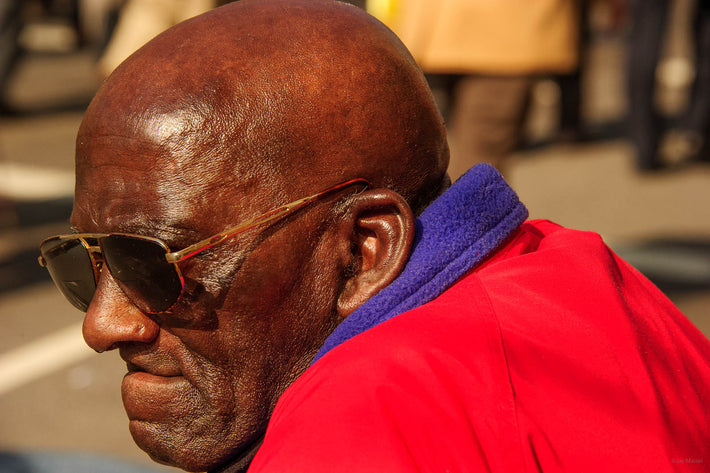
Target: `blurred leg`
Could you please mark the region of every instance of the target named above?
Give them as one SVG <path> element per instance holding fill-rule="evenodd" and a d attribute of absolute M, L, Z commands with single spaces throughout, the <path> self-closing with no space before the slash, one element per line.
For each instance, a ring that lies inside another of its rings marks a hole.
<path fill-rule="evenodd" d="M 458 82 L 454 95 L 454 102 L 451 109 L 451 120 L 450 129 L 453 141 L 451 163 L 449 168 L 453 180 L 477 163 L 487 162 L 501 170 L 505 159 L 515 148 L 520 136 L 532 83 L 532 79 L 528 77 L 480 76 L 466 76 Z"/>
<path fill-rule="evenodd" d="M 591 34 L 588 19 L 589 2 L 584 1 L 577 1 L 577 18 L 579 33 L 577 48 L 578 52 L 578 65 L 576 69 L 568 74 L 554 75 L 560 89 L 560 107 L 558 137 L 563 140 L 576 140 L 583 139 L 585 132 L 582 117 L 583 110 L 582 101 L 582 81 L 587 55 L 587 49 Z"/>
<path fill-rule="evenodd" d="M 455 87 L 459 80 L 465 76 L 458 74 L 453 74 L 433 73 L 431 74 L 425 74 L 426 79 L 442 116 L 447 123 L 449 122 Z"/>
<path fill-rule="evenodd" d="M 696 74 L 691 93 L 691 98 L 685 119 L 684 128 L 695 135 L 702 144 L 698 158 L 705 160 L 710 160 L 710 111 L 710 0 L 700 0 L 698 3 L 693 28 L 696 52 Z"/>
<path fill-rule="evenodd" d="M 655 72 L 659 57 L 669 4 L 668 0 L 632 0 L 632 24 L 629 54 L 629 88 L 628 92 L 630 111 L 629 131 L 631 140 L 635 148 L 640 169 L 652 169 L 660 167 L 657 150 L 662 128 L 660 118 L 654 108 Z"/>
<path fill-rule="evenodd" d="M 12 69 L 19 53 L 18 40 L 19 34 L 22 26 L 21 9 L 21 0 L 2 0 L 0 3 L 0 107 Z"/>

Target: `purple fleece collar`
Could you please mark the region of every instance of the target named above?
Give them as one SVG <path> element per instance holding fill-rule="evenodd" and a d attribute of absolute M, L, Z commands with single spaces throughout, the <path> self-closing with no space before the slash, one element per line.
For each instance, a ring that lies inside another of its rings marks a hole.
<path fill-rule="evenodd" d="M 405 269 L 395 281 L 366 302 L 344 320 L 327 339 L 314 359 L 314 363 L 331 349 L 353 337 L 397 315 L 426 303 L 437 297 L 468 271 L 495 250 L 528 216 L 527 210 L 501 176 L 491 165 L 479 164 L 467 172 L 425 210 L 415 222 L 416 228 L 413 250 Z"/>

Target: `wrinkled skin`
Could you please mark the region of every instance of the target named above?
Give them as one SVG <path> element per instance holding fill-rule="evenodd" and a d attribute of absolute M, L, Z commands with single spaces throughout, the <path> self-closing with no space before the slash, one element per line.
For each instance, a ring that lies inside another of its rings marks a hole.
<path fill-rule="evenodd" d="M 99 352 L 117 349 L 129 368 L 121 386 L 133 439 L 157 461 L 196 471 L 226 467 L 231 471 L 243 471 L 258 447 L 275 404 L 282 392 L 304 371 L 323 342 L 342 319 L 394 279 L 406 263 L 414 232 L 413 214 L 445 188 L 448 153 L 441 119 L 420 73 L 400 43 L 380 24 L 350 6 L 319 0 L 241 0 L 174 27 L 151 41 L 120 66 L 104 85 L 88 109 L 77 138 L 77 183 L 72 224 L 79 232 L 129 232 L 161 238 L 173 249 L 179 249 L 283 204 L 351 178 L 365 177 L 374 185 L 371 190 L 346 189 L 281 220 L 250 230 L 179 264 L 187 285 L 182 298 L 170 311 L 153 316 L 140 312 L 117 286 L 108 271 L 102 271 L 96 293 L 87 312 L 83 329 L 86 342 Z"/>

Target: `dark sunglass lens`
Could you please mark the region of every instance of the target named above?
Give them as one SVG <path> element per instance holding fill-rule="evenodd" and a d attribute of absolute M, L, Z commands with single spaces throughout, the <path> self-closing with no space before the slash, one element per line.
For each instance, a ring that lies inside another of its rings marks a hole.
<path fill-rule="evenodd" d="M 127 296 L 142 310 L 149 313 L 156 313 L 166 311 L 178 300 L 182 289 L 182 281 L 173 264 L 168 262 L 165 257 L 166 249 L 154 241 L 146 240 L 134 237 L 121 235 L 111 235 L 100 239 L 105 262 L 114 278 Z"/>
<path fill-rule="evenodd" d="M 41 245 L 40 251 L 52 278 L 59 289 L 69 301 L 78 309 L 85 312 L 94 294 L 96 287 L 93 264 L 87 251 L 77 239 L 64 240 L 59 239 L 48 241 Z"/>

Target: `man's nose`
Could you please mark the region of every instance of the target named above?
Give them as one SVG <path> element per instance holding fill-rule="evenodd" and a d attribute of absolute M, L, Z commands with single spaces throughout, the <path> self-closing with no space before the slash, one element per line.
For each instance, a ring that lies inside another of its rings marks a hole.
<path fill-rule="evenodd" d="M 99 353 L 117 348 L 123 343 L 133 342 L 150 343 L 156 338 L 159 332 L 159 325 L 151 318 L 138 309 L 128 298 L 119 287 L 108 270 L 104 267 L 98 282 L 96 291 L 87 311 L 83 323 L 83 335 L 86 342 L 90 347 Z"/>

